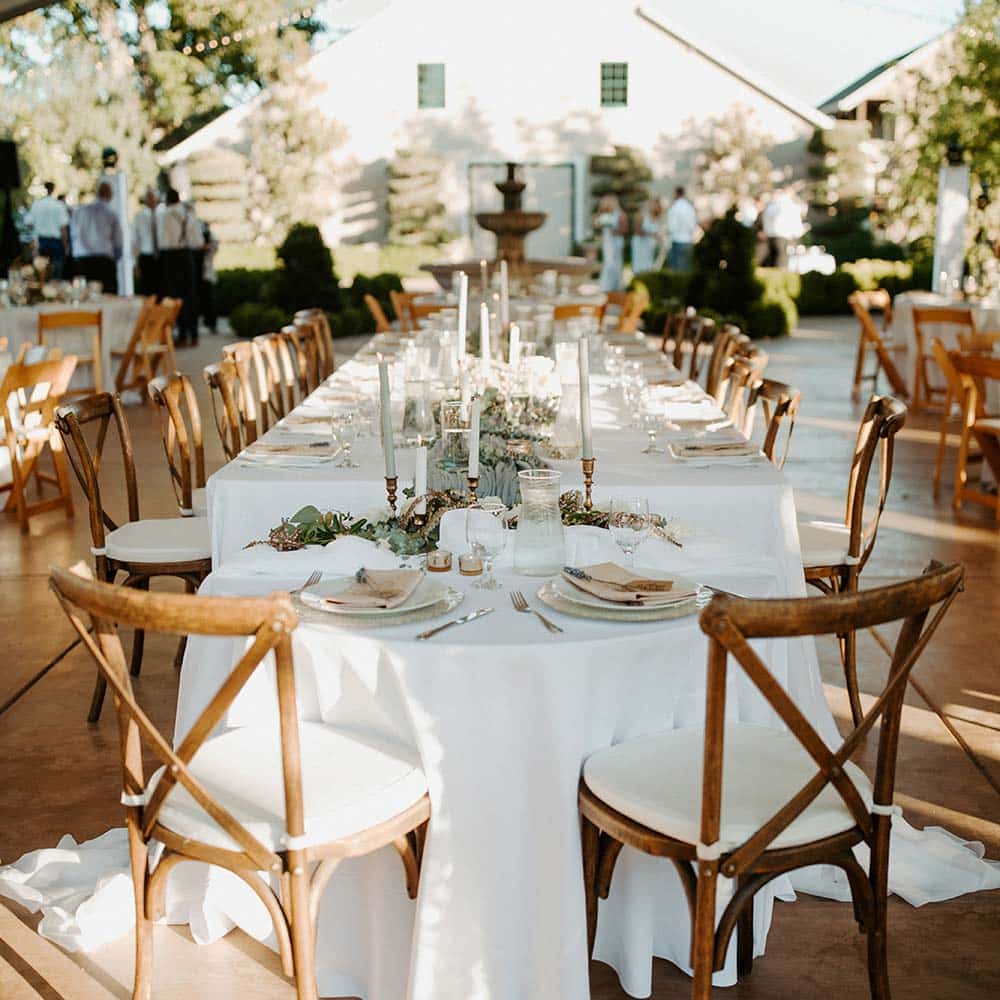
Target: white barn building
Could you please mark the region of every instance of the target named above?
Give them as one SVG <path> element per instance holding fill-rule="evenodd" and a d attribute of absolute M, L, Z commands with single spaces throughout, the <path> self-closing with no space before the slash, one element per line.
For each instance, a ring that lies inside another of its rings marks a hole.
<path fill-rule="evenodd" d="M 440 194 L 450 213 L 449 227 L 463 237 L 457 253 L 491 253 L 494 238 L 474 225 L 474 212 L 500 207 L 493 185 L 509 159 L 525 164 L 525 207 L 548 211 L 547 224 L 527 239 L 530 256 L 562 255 L 589 233 L 589 157 L 617 145 L 633 146 L 645 154 L 663 194 L 676 183 L 691 183 L 693 159 L 705 143 L 704 123 L 739 106 L 750 111 L 761 129 L 774 139 L 773 160 L 779 164 L 801 164 L 805 144 L 815 127 L 829 127 L 832 119 L 688 34 L 653 5 L 627 0 L 509 0 L 492 6 L 460 0 L 397 1 L 309 60 L 301 71 L 317 113 L 317 126 L 342 136 L 329 154 L 340 192 L 321 228 L 330 242 L 371 242 L 386 238 L 386 169 L 398 148 L 435 153 L 446 159 Z M 248 124 L 261 102 L 260 97 L 215 119 L 169 152 L 166 165 L 180 168 L 186 159 L 214 150 L 247 148 Z"/>

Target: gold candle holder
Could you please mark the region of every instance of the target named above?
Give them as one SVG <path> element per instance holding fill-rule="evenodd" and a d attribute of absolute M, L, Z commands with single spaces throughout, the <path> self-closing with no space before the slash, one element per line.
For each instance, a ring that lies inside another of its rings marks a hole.
<path fill-rule="evenodd" d="M 398 482 L 398 477 L 389 477 L 385 477 L 387 497 L 387 501 L 389 506 L 395 515 L 396 509 L 397 492 Z"/>
<path fill-rule="evenodd" d="M 474 501 L 477 499 L 477 490 L 479 481 L 479 477 L 475 477 L 467 476 L 467 482 L 468 492 L 471 500 Z"/>
<path fill-rule="evenodd" d="M 595 463 L 595 458 L 583 458 L 581 461 L 583 471 L 584 483 L 584 508 L 589 512 L 592 508 L 592 491 Z"/>

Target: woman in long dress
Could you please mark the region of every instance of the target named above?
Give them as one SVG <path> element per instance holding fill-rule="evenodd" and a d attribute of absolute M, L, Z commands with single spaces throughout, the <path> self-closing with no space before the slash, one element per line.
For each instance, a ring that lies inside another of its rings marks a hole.
<path fill-rule="evenodd" d="M 628 221 L 616 196 L 609 193 L 600 199 L 594 221 L 594 225 L 601 235 L 602 267 L 600 275 L 600 289 L 606 292 L 622 289 L 623 279 L 625 236 L 628 226 Z"/>
<path fill-rule="evenodd" d="M 636 216 L 631 239 L 631 258 L 633 275 L 654 269 L 661 245 L 663 233 L 663 214 L 662 203 L 659 198 L 652 198 L 641 213 Z"/>

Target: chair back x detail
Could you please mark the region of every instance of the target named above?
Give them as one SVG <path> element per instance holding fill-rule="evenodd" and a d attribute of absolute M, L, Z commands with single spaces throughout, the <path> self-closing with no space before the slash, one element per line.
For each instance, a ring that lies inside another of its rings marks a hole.
<path fill-rule="evenodd" d="M 206 475 L 200 409 L 192 384 L 185 374 L 176 373 L 155 378 L 149 384 L 149 394 L 159 408 L 161 435 L 171 480 L 181 516 L 194 515 L 194 491 L 205 489 Z"/>
<path fill-rule="evenodd" d="M 213 416 L 226 460 L 231 462 L 248 445 L 257 440 L 258 434 L 257 405 L 253 388 L 242 380 L 236 360 L 230 356 L 225 356 L 219 363 L 206 366 L 202 372 L 209 387 Z"/>

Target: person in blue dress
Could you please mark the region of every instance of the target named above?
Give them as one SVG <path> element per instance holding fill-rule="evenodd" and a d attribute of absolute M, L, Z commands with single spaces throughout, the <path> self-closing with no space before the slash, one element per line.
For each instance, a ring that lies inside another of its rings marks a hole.
<path fill-rule="evenodd" d="M 654 269 L 660 252 L 664 228 L 663 209 L 661 200 L 655 196 L 646 205 L 642 211 L 635 216 L 631 241 L 631 259 L 633 275 Z"/>
<path fill-rule="evenodd" d="M 594 227 L 601 237 L 602 266 L 600 276 L 600 289 L 605 292 L 619 290 L 623 287 L 623 276 L 625 239 L 628 229 L 628 220 L 616 196 L 611 193 L 601 197 L 594 220 Z"/>

